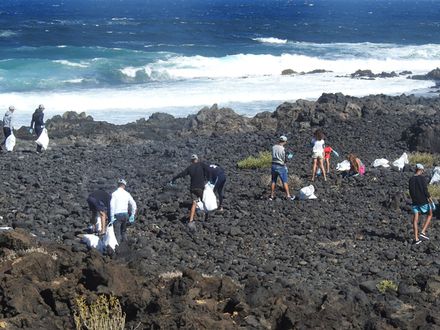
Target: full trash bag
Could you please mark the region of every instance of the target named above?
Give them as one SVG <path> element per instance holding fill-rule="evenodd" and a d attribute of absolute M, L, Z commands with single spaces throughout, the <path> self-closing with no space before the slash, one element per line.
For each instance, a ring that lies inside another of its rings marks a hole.
<path fill-rule="evenodd" d="M 207 183 L 204 188 L 202 201 L 197 202 L 197 207 L 202 210 L 206 212 L 214 211 L 218 208 L 216 196 L 213 190 L 215 186 L 210 183 Z"/>
<path fill-rule="evenodd" d="M 37 144 L 40 145 L 45 151 L 48 147 L 49 141 L 48 133 L 45 127 L 42 132 L 36 141 Z"/>
<path fill-rule="evenodd" d="M 403 169 L 405 165 L 409 163 L 409 161 L 407 153 L 403 153 L 399 158 L 392 163 L 392 165 L 396 167 L 400 170 L 402 170 Z"/>
<path fill-rule="evenodd" d="M 431 184 L 435 184 L 440 182 L 440 167 L 435 167 L 433 171 L 433 175 L 429 183 Z"/>
<path fill-rule="evenodd" d="M 346 160 L 342 161 L 343 162 L 337 164 L 336 169 L 338 171 L 349 171 L 351 167 L 350 162 L 347 160 Z"/>
<path fill-rule="evenodd" d="M 103 243 L 104 247 L 108 246 L 112 248 L 114 250 L 117 245 L 119 245 L 114 232 L 114 228 L 113 224 L 109 224 L 106 229 L 106 233 L 103 239 Z"/>
<path fill-rule="evenodd" d="M 14 148 L 16 143 L 16 139 L 13 133 L 11 131 L 11 133 L 8 137 L 5 142 L 5 147 L 7 151 L 13 151 Z"/>
<path fill-rule="evenodd" d="M 381 158 L 382 159 L 377 159 L 373 162 L 372 166 L 375 167 L 379 167 L 381 166 L 386 168 L 390 167 L 389 162 L 387 159 Z"/>
<path fill-rule="evenodd" d="M 302 200 L 315 199 L 318 197 L 314 194 L 315 190 L 315 189 L 313 185 L 309 185 L 309 186 L 304 187 L 300 190 L 299 195 L 299 199 Z"/>

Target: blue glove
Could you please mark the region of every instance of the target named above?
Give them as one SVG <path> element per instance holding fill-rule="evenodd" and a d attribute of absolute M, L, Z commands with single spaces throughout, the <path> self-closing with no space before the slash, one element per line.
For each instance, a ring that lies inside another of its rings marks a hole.
<path fill-rule="evenodd" d="M 335 154 L 335 156 L 339 157 L 339 154 L 334 150 L 331 151 Z"/>
<path fill-rule="evenodd" d="M 170 187 L 171 186 L 174 186 L 175 184 L 176 183 L 172 180 L 168 183 Z"/>
<path fill-rule="evenodd" d="M 33 129 L 31 128 L 29 128 L 29 133 L 32 134 L 33 133 Z"/>
<path fill-rule="evenodd" d="M 289 160 L 291 160 L 293 157 L 293 153 L 288 153 L 287 158 Z"/>
<path fill-rule="evenodd" d="M 134 215 L 132 215 L 129 217 L 129 221 L 130 223 L 134 223 L 135 219 Z"/>

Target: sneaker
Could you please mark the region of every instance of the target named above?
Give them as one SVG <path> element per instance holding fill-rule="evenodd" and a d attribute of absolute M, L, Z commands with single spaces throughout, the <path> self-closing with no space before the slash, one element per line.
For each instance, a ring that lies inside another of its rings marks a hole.
<path fill-rule="evenodd" d="M 289 200 L 294 201 L 296 198 L 296 196 L 290 196 L 286 198 Z"/>
<path fill-rule="evenodd" d="M 413 240 L 413 245 L 418 245 L 422 243 L 422 241 L 420 240 Z"/>
<path fill-rule="evenodd" d="M 424 239 L 427 240 L 431 239 L 426 235 L 428 234 L 420 233 L 419 236 Z"/>
<path fill-rule="evenodd" d="M 274 197 L 272 196 L 268 198 L 269 201 L 273 201 Z"/>

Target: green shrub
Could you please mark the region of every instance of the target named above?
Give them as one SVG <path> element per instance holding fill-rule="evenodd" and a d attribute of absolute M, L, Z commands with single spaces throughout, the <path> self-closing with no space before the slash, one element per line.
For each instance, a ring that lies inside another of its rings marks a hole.
<path fill-rule="evenodd" d="M 384 293 L 387 291 L 397 291 L 398 288 L 396 283 L 395 283 L 391 280 L 381 280 L 376 286 L 379 292 L 383 294 Z"/>
<path fill-rule="evenodd" d="M 431 167 L 438 162 L 439 158 L 438 155 L 427 153 L 420 152 L 417 152 L 409 154 L 409 162 L 412 164 L 420 163 L 427 167 Z"/>
<path fill-rule="evenodd" d="M 432 184 L 428 185 L 428 190 L 430 194 L 433 199 L 440 199 L 440 184 Z"/>
<path fill-rule="evenodd" d="M 85 329 L 90 330 L 100 330 L 104 329 L 109 330 L 123 330 L 125 326 L 125 315 L 122 311 L 122 308 L 118 299 L 113 296 L 100 295 L 95 302 L 91 303 L 89 307 L 83 295 L 75 299 L 76 308 L 74 315 L 75 324 L 77 330 L 81 330 Z"/>
<path fill-rule="evenodd" d="M 271 166 L 272 160 L 272 156 L 270 152 L 266 151 L 264 152 L 260 152 L 258 156 L 259 157 L 250 156 L 238 162 L 237 165 L 239 169 L 251 169 L 268 168 Z"/>

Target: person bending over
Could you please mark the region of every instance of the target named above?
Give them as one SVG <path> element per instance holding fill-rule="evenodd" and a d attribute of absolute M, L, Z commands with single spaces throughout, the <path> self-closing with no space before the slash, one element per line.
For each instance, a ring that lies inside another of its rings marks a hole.
<path fill-rule="evenodd" d="M 33 114 L 32 117 L 30 128 L 31 135 L 34 130 L 37 137 L 37 140 L 43 131 L 45 127 L 44 118 L 44 114 L 43 112 L 45 108 L 42 104 L 40 104 Z M 37 146 L 37 152 L 40 153 L 42 152 L 42 146 L 38 145 Z"/>
<path fill-rule="evenodd" d="M 110 207 L 111 195 L 106 192 L 102 190 L 97 190 L 88 195 L 87 201 L 91 212 L 91 227 L 93 232 L 96 232 L 101 235 L 105 234 L 107 221 L 110 211 Z"/>
<path fill-rule="evenodd" d="M 190 175 L 190 190 L 192 201 L 189 217 L 189 225 L 193 222 L 195 216 L 197 203 L 199 199 L 203 199 L 203 193 L 206 182 L 209 180 L 209 166 L 202 162 L 199 162 L 199 158 L 195 153 L 191 157 L 191 164 L 183 171 L 172 178 L 171 183 L 174 184 L 177 179 Z"/>

